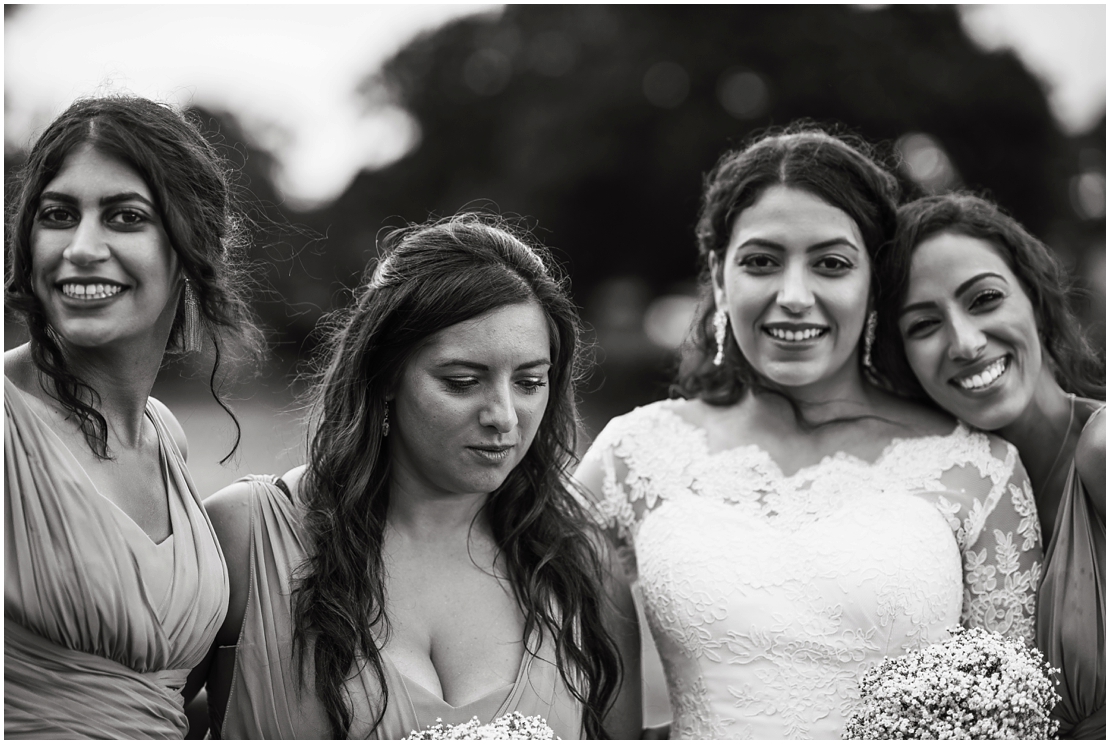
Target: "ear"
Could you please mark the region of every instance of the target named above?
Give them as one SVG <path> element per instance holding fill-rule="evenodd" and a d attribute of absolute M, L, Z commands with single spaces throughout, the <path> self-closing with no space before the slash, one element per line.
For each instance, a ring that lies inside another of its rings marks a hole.
<path fill-rule="evenodd" d="M 709 270 L 715 304 L 717 308 L 727 308 L 727 295 L 724 289 L 723 274 L 723 259 L 719 259 L 716 253 L 710 252 L 708 258 Z"/>

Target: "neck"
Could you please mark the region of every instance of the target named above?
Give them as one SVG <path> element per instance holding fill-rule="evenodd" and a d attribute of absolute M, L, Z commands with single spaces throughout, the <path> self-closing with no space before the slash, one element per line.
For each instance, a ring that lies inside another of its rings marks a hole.
<path fill-rule="evenodd" d="M 1063 460 L 1061 456 L 1070 435 L 1069 423 L 1072 419 L 1072 399 L 1058 384 L 1047 365 L 1043 365 L 1032 398 L 1026 408 L 1015 421 L 999 429 L 998 433 L 1017 447 L 1032 484 L 1036 487 L 1042 487 L 1048 480 L 1056 466 Z"/>
<path fill-rule="evenodd" d="M 486 502 L 489 494 L 432 494 L 414 484 L 401 473 L 395 473 L 391 481 L 387 522 L 393 530 L 411 540 L 423 542 L 440 543 L 458 538 L 466 539 L 473 525 L 479 529 L 484 529 L 483 519 L 474 520 Z"/>
<path fill-rule="evenodd" d="M 160 369 L 165 346 L 160 347 L 116 349 L 110 348 L 95 348 L 89 349 L 66 347 L 64 353 L 70 372 L 94 389 L 99 396 L 98 411 L 108 423 L 109 431 L 123 447 L 135 447 L 141 443 L 146 405 Z M 41 384 L 50 385 L 48 378 Z"/>
<path fill-rule="evenodd" d="M 865 414 L 872 410 L 873 404 L 870 387 L 864 380 L 853 356 L 840 371 L 831 376 L 807 385 L 790 387 L 773 386 L 797 404 L 805 418 L 814 423 Z M 748 396 L 755 405 L 783 407 L 788 405 L 776 396 Z"/>

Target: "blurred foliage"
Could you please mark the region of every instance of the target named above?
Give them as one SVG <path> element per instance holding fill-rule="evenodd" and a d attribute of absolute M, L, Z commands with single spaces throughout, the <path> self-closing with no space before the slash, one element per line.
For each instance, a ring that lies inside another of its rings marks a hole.
<path fill-rule="evenodd" d="M 322 313 L 341 304 L 374 253 L 380 229 L 480 205 L 523 216 L 571 273 L 574 293 L 605 352 L 605 373 L 623 379 L 612 412 L 663 394 L 670 352 L 647 341 L 640 326 L 643 309 L 660 292 L 689 291 L 695 272 L 694 227 L 702 177 L 723 151 L 766 129 L 802 118 L 868 139 L 897 167 L 896 140 L 909 133 L 925 133 L 944 150 L 955 171 L 954 185 L 985 192 L 1061 253 L 1096 292 L 1087 316 L 1101 320 L 1103 314 L 1105 202 L 1090 208 L 1105 185 L 1105 121 L 1091 133 L 1069 140 L 1054 122 L 1041 86 L 1011 52 L 985 52 L 964 35 L 955 6 L 563 5 L 513 5 L 499 13 L 462 19 L 415 40 L 364 81 L 358 92 L 368 110 L 387 103 L 404 106 L 420 124 L 420 143 L 404 158 L 381 170 L 361 173 L 331 206 L 300 215 L 283 206 L 272 184 L 270 155 L 250 148 L 232 116 L 198 111 L 237 167 L 259 230 L 253 253 L 271 291 L 258 305 L 283 357 L 293 359 L 312 349 L 311 331 Z M 908 193 L 916 187 L 900 169 Z"/>

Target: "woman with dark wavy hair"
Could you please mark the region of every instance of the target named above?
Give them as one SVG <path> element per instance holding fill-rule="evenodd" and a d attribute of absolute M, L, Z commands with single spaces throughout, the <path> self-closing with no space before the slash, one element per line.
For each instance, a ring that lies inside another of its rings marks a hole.
<path fill-rule="evenodd" d="M 231 610 L 217 638 L 208 686 L 213 732 L 228 738 L 399 738 L 436 723 L 488 722 L 512 712 L 541 716 L 560 738 L 640 735 L 636 626 L 607 608 L 601 558 L 587 516 L 569 488 L 566 468 L 574 456 L 577 427 L 574 387 L 579 351 L 577 314 L 546 256 L 498 220 L 473 213 L 392 232 L 381 243 L 381 256 L 327 340 L 326 363 L 313 392 L 313 422 L 307 464 L 279 477 L 251 477 L 219 492 L 206 502 L 231 566 Z M 606 628 L 610 620 L 625 628 L 620 649 Z M 631 649 L 622 694 L 619 651 Z M 627 594 L 618 611 L 634 613 Z"/>
<path fill-rule="evenodd" d="M 1041 552 L 1027 492 L 1028 481 L 1013 448 L 998 438 L 971 431 L 942 413 L 892 395 L 874 382 L 870 356 L 876 280 L 873 267 L 894 232 L 898 191 L 893 177 L 872 158 L 866 145 L 811 129 L 797 128 L 755 139 L 747 148 L 726 153 L 706 179 L 697 235 L 701 259 L 702 304 L 682 357 L 675 399 L 650 404 L 611 421 L 585 456 L 579 475 L 606 515 L 609 537 L 635 559 L 647 617 L 664 666 L 672 704 L 671 738 L 840 738 L 864 671 L 877 662 L 944 638 L 957 623 L 1032 637 L 1032 578 L 1038 575 Z"/>
<path fill-rule="evenodd" d="M 998 433 L 1017 446 L 1030 475 L 1042 534 L 1049 536 L 1037 602 L 1036 641 L 1050 665 L 1061 670 L 1058 680 L 1062 699 L 1053 714 L 1061 721 L 1060 737 L 1105 739 L 1105 360 L 1093 351 L 1069 305 L 1070 281 L 1051 251 L 991 202 L 971 194 L 951 194 L 920 199 L 900 209 L 897 238 L 879 265 L 885 291 L 880 296 L 880 323 L 875 358 L 878 369 L 906 394 L 928 397 L 949 413 L 981 429 Z"/>
<path fill-rule="evenodd" d="M 204 656 L 227 608 L 228 586 L 223 557 L 187 470 L 185 434 L 170 410 L 149 395 L 166 354 L 199 351 L 206 337 L 216 351 L 215 378 L 222 346 L 232 337 L 249 346 L 257 337 L 236 265 L 243 240 L 222 160 L 196 127 L 171 107 L 137 97 L 111 97 L 77 101 L 48 126 L 31 150 L 10 203 L 5 305 L 26 321 L 31 341 L 5 353 L 5 736 L 15 738 L 182 738 L 188 729 L 181 698 L 187 674 Z"/>

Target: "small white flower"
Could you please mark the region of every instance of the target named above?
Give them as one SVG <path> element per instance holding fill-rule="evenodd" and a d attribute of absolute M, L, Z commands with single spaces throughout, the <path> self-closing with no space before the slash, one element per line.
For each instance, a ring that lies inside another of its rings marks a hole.
<path fill-rule="evenodd" d="M 405 740 L 555 740 L 559 739 L 541 716 L 527 716 L 515 711 L 484 725 L 475 716 L 468 723 L 452 725 L 443 724 L 441 719 L 437 718 L 435 724 L 420 731 L 412 731 Z"/>

